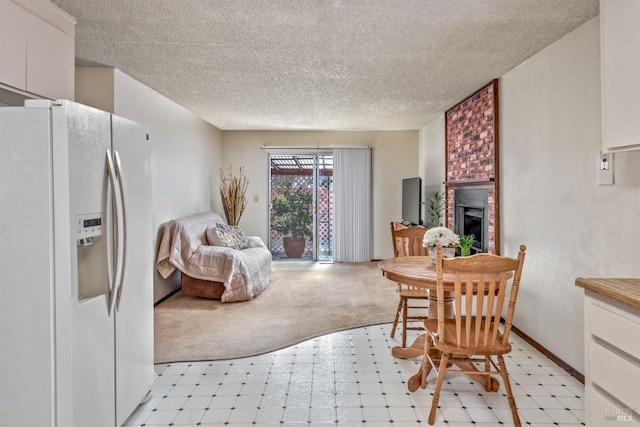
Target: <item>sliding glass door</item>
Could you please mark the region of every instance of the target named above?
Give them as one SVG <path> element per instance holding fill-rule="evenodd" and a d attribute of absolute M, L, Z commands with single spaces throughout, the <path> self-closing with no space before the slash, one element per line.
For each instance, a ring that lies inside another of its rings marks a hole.
<path fill-rule="evenodd" d="M 329 153 L 314 153 L 312 154 L 270 154 L 270 240 L 269 245 L 274 259 L 286 259 L 333 260 L 333 156 Z"/>
<path fill-rule="evenodd" d="M 315 220 L 316 224 L 316 259 L 323 261 L 333 261 L 333 232 L 334 228 L 333 219 L 334 218 L 333 211 L 334 202 L 333 193 L 333 154 L 317 155 L 316 180 L 316 216 Z"/>

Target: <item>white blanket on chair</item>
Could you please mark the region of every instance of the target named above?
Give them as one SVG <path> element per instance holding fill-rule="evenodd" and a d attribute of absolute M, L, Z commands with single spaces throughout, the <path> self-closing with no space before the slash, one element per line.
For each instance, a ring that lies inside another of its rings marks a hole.
<path fill-rule="evenodd" d="M 256 236 L 248 236 L 249 247 L 239 250 L 221 246 L 209 246 L 206 237 L 206 229 L 208 225 L 225 222 L 215 213 L 203 213 L 167 222 L 164 226 L 155 267 L 165 279 L 177 269 L 193 278 L 224 283 L 225 290 L 221 298 L 221 302 L 229 302 L 251 300 L 262 292 L 270 283 L 271 261 L 271 254 L 261 239 Z"/>

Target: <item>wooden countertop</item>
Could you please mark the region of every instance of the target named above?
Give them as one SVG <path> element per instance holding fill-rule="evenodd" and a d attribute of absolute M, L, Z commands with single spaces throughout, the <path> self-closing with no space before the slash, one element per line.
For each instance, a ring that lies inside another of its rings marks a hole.
<path fill-rule="evenodd" d="M 636 309 L 640 309 L 640 279 L 624 278 L 576 278 L 575 285 L 591 291 L 602 296 L 607 297 Z"/>

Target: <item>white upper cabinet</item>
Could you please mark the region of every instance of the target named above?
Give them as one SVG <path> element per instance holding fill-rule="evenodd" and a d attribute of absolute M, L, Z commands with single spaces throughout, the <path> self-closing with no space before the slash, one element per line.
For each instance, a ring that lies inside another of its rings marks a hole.
<path fill-rule="evenodd" d="M 640 0 L 600 0 L 601 63 L 602 129 L 603 145 L 603 151 L 620 151 L 636 149 L 640 149 Z"/>
<path fill-rule="evenodd" d="M 51 99 L 74 99 L 75 35 L 75 20 L 48 1 L 8 0 L 0 0 L 0 83 L 3 87 Z"/>
<path fill-rule="evenodd" d="M 74 81 L 75 59 L 74 39 L 57 28 L 35 17 L 28 26 L 27 45 L 26 92 L 34 93 L 52 99 L 74 99 Z"/>
<path fill-rule="evenodd" d="M 26 90 L 26 47 L 27 33 L 26 28 L 29 17 L 27 12 L 9 0 L 0 0 L 0 82 L 9 86 L 22 90 Z"/>

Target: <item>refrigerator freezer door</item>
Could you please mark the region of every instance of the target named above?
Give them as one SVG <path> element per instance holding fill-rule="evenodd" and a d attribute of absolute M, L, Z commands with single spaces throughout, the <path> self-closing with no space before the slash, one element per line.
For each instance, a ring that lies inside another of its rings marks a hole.
<path fill-rule="evenodd" d="M 56 373 L 54 337 L 55 313 L 54 249 L 52 167 L 50 127 L 50 109 L 43 109 L 26 111 L 22 108 L 4 107 L 0 109 L 0 183 L 0 234 L 3 238 L 0 253 L 0 269 L 2 273 L 0 307 L 0 426 L 43 426 L 54 425 L 56 421 L 56 375 L 62 375 L 62 381 L 69 377 L 70 371 Z M 57 411 L 68 425 L 71 421 L 70 411 Z"/>
<path fill-rule="evenodd" d="M 112 127 L 113 149 L 117 172 L 123 184 L 124 210 L 126 214 L 126 225 L 123 252 L 126 256 L 123 268 L 124 273 L 122 282 L 118 288 L 115 313 L 116 329 L 116 408 L 117 425 L 121 425 L 128 417 L 149 391 L 154 380 L 153 357 L 153 255 L 151 183 L 150 171 L 151 145 L 148 139 L 148 129 L 136 123 L 120 117 L 112 116 Z"/>

